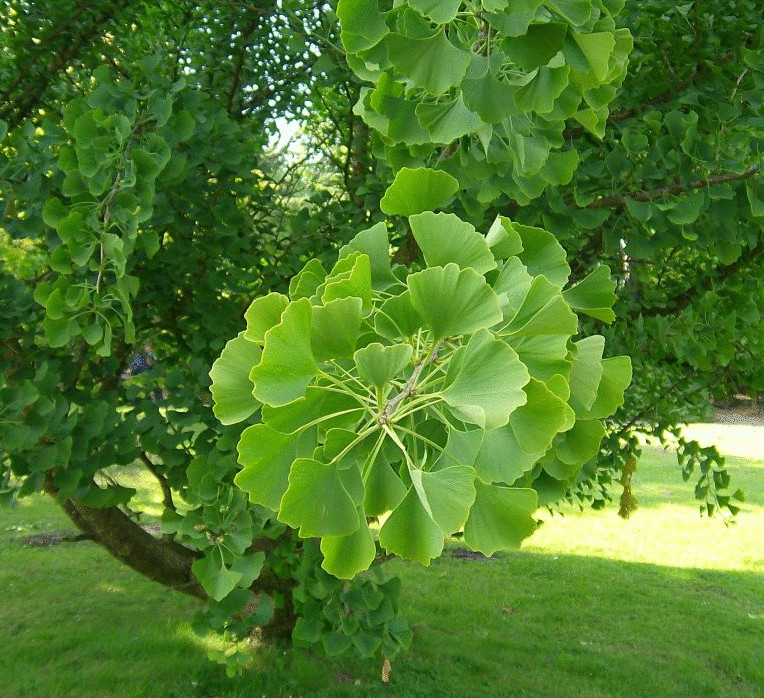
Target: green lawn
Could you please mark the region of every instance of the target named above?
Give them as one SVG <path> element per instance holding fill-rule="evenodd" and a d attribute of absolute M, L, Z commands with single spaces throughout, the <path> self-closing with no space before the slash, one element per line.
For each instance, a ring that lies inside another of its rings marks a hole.
<path fill-rule="evenodd" d="M 41 531 L 71 529 L 55 505 L 40 496 L 26 500 L 14 510 L 0 510 L 0 694 L 1 698 L 250 696 L 763 696 L 764 684 L 764 457 L 732 457 L 734 483 L 746 489 L 747 502 L 735 525 L 725 526 L 721 519 L 700 519 L 688 485 L 682 483 L 672 454 L 649 448 L 633 481 L 640 508 L 629 521 L 621 521 L 613 510 L 551 516 L 521 550 L 487 561 L 469 561 L 445 555 L 428 569 L 395 560 L 389 567 L 404 578 L 402 605 L 415 632 L 412 650 L 394 660 L 390 684 L 379 682 L 379 667 L 352 658 L 329 662 L 309 653 L 260 648 L 251 674 L 229 681 L 221 667 L 206 662 L 204 645 L 189 628 L 194 602 L 131 573 L 91 543 L 64 544 L 47 548 L 23 548 L 18 540 Z M 727 453 L 758 454 L 751 444 L 764 443 L 764 427 L 727 427 L 723 434 Z M 702 436 L 719 439 L 718 427 L 694 428 Z"/>

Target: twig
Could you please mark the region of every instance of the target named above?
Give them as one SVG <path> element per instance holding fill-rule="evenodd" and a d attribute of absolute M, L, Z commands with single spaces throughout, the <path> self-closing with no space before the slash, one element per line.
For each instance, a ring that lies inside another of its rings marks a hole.
<path fill-rule="evenodd" d="M 389 419 L 395 409 L 399 404 L 413 393 L 417 381 L 424 367 L 436 360 L 439 351 L 446 339 L 440 339 L 433 347 L 426 357 L 426 358 L 416 365 L 409 379 L 402 390 L 390 399 L 386 404 L 378 419 L 380 425 L 385 425 L 389 423 Z"/>

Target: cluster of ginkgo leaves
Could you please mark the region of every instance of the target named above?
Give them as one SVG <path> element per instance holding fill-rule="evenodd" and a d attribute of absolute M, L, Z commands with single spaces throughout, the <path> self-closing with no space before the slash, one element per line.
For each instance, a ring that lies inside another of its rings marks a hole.
<path fill-rule="evenodd" d="M 224 423 L 254 421 L 243 432 L 237 448 L 242 469 L 234 480 L 254 504 L 267 507 L 304 538 L 320 538 L 324 570 L 348 579 L 372 565 L 379 545 L 388 553 L 427 564 L 442 552 L 445 537 L 461 531 L 468 547 L 486 554 L 517 545 L 534 531 L 537 506 L 555 501 L 574 483 L 585 463 L 596 456 L 605 431 L 600 420 L 619 407 L 632 374 L 628 357 L 603 358 L 604 338 L 598 335 L 576 339 L 579 311 L 609 323 L 615 298 L 608 268 L 599 267 L 577 284 L 564 290 L 570 272 L 563 249 L 550 233 L 499 217 L 485 236 L 452 214 L 420 211 L 407 219 L 425 262 L 418 271 L 391 264 L 386 224 L 380 223 L 355 235 L 329 271 L 313 259 L 290 281 L 289 296 L 274 292 L 254 300 L 246 313 L 247 329 L 229 342 L 211 370 L 215 414 Z M 427 170 L 403 170 L 386 195 L 388 211 L 409 210 L 415 198 L 427 203 L 447 198 L 452 190 L 441 174 Z"/>
<path fill-rule="evenodd" d="M 390 4 L 371 0 L 339 0 L 337 10 L 348 65 L 358 77 L 374 85 L 363 89 L 354 111 L 375 131 L 379 146 L 377 155 L 386 158 L 394 168 L 431 163 L 459 178 L 468 193 L 460 198 L 469 211 L 478 211 L 504 194 L 523 205 L 538 197 L 546 187 L 569 183 L 579 162 L 577 150 L 565 147 L 564 131 L 571 121 L 602 139 L 611 103 L 624 78 L 633 42 L 629 29 L 616 27 L 615 18 L 623 8 L 625 0 L 404 0 Z"/>

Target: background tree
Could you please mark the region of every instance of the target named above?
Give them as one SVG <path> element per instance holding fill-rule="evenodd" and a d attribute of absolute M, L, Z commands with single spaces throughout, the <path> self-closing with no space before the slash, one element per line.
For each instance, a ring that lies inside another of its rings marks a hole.
<path fill-rule="evenodd" d="M 3 494 L 8 498 L 43 490 L 56 498 L 78 527 L 138 572 L 207 601 L 203 624 L 239 636 L 254 624 L 273 632 L 291 632 L 296 616 L 310 617 L 318 606 L 333 609 L 323 626 L 297 636 L 335 653 L 352 643 L 361 653 L 396 652 L 409 633 L 395 612 L 395 583 L 362 576 L 346 587 L 320 569 L 320 551 L 300 541 L 233 487 L 241 425 L 222 427 L 210 410 L 208 370 L 226 341 L 242 329 L 242 315 L 254 296 L 281 289 L 310 257 L 332 264 L 338 248 L 358 231 L 382 219 L 378 202 L 400 168 L 428 165 L 456 175 L 460 190 L 447 206 L 485 232 L 498 213 L 552 231 L 567 251 L 574 282 L 605 261 L 618 279 L 617 321 L 609 328 L 589 319 L 582 329 L 606 335 L 609 351 L 635 357 L 634 382 L 601 450 L 576 482 L 558 483 L 548 499 L 570 498 L 600 506 L 626 463 L 633 468 L 637 428 L 660 434 L 708 405 L 708 397 L 762 391 L 761 242 L 764 201 L 760 168 L 763 51 L 756 0 L 693 3 L 619 2 L 440 3 L 441 13 L 418 1 L 379 22 L 376 3 L 341 3 L 337 13 L 317 2 L 175 3 L 80 2 L 75 5 L 4 0 L 0 86 L 0 194 L 5 209 L 2 223 L 0 431 Z M 137 462 L 152 473 L 164 493 L 163 538 L 146 534 L 130 506 L 133 490 L 119 485 L 120 469 Z M 425 40 L 445 24 L 452 47 L 469 47 L 474 57 L 440 86 L 421 77 L 422 51 L 408 58 L 406 41 Z M 680 458 L 686 474 L 699 465 L 698 495 L 705 510 L 733 506 L 719 455 L 681 441 Z M 303 122 L 302 154 L 295 161 L 273 151 L 279 117 Z M 416 261 L 417 251 L 405 219 L 388 225 L 398 261 Z M 151 371 L 122 381 L 133 353 L 149 343 L 159 360 Z M 198 566 L 222 545 L 234 552 L 235 567 Z M 388 67 L 374 53 L 392 27 L 398 39 Z M 245 581 L 268 597 L 253 604 Z M 588 72 L 598 77 L 596 86 L 575 78 Z M 346 624 L 348 608 L 365 632 Z"/>

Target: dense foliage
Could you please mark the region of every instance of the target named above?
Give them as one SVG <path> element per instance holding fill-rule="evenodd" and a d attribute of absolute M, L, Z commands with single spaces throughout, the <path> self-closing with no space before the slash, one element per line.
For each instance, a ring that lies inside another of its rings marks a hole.
<path fill-rule="evenodd" d="M 549 505 L 568 500 L 602 506 L 617 479 L 624 483 L 623 514 L 634 509 L 630 488 L 640 429 L 664 436 L 713 397 L 764 391 L 763 269 L 764 184 L 760 173 L 764 49 L 758 0 L 698 0 L 679 5 L 661 0 L 474 0 L 459 2 L 341 0 L 337 7 L 287 0 L 238 3 L 0 0 L 0 200 L 4 208 L 0 228 L 0 496 L 6 500 L 43 489 L 57 500 L 80 528 L 135 570 L 207 602 L 198 624 L 243 638 L 254 625 L 338 652 L 392 655 L 411 640 L 396 610 L 396 580 L 384 581 L 378 565 L 345 583 L 326 570 L 349 578 L 380 557 L 365 518 L 388 512 L 422 532 L 408 549 L 391 515 L 378 533 L 386 550 L 426 562 L 439 553 L 444 535 L 463 528 L 467 544 L 489 553 L 530 533 L 536 498 Z M 701 510 L 735 509 L 729 477 L 717 452 L 679 440 L 683 476 L 696 474 Z M 152 472 L 163 491 L 162 539 L 145 533 L 119 472 L 137 463 Z M 470 524 L 471 512 L 511 497 L 527 497 L 510 527 Z M 296 154 L 274 147 L 279 117 L 304 123 Z M 506 392 L 480 401 L 483 363 Z M 306 505 L 316 487 L 337 505 L 330 518 Z M 132 358 L 147 346 L 157 362 L 138 376 L 129 370 Z M 614 418 L 629 373 L 617 353 L 633 356 L 634 380 Z"/>

